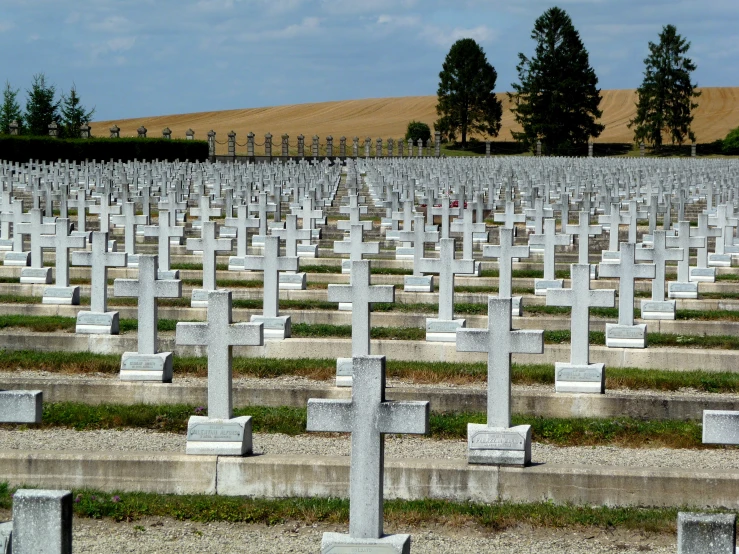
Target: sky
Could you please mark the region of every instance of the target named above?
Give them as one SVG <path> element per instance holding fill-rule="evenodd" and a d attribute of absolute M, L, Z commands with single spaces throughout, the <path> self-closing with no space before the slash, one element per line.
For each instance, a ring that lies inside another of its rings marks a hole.
<path fill-rule="evenodd" d="M 518 52 L 532 56 L 535 44 L 530 35 L 536 18 L 555 4 L 569 13 L 584 43 L 602 89 L 635 88 L 641 83 L 649 41 L 656 42 L 663 25 L 672 24 L 691 44 L 689 55 L 698 66 L 693 75 L 699 86 L 739 86 L 739 0 L 562 0 L 556 3 L 535 0 L 141 0 L 0 0 L 0 79 L 19 91 L 19 101 L 23 108 L 34 74 L 43 73 L 60 94 L 75 86 L 84 106 L 96 109 L 93 120 L 101 120 L 339 100 L 436 94 L 440 66 L 454 41 L 469 37 L 479 42 L 498 74 L 496 92 L 509 91 L 517 78 Z"/>

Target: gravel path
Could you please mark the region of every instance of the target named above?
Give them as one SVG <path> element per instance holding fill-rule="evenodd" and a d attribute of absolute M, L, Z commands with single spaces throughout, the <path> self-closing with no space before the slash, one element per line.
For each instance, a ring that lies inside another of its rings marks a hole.
<path fill-rule="evenodd" d="M 129 523 L 116 523 L 109 520 L 74 520 L 74 551 L 81 553 L 117 553 L 199 554 L 203 552 L 276 554 L 320 552 L 321 535 L 325 531 L 347 532 L 347 528 L 319 526 L 304 527 L 294 523 L 271 526 L 237 524 L 221 522 L 209 523 L 183 522 L 159 517 Z M 598 529 L 579 531 L 548 529 L 517 529 L 494 534 L 486 534 L 464 527 L 459 529 L 445 528 L 387 529 L 388 532 L 406 532 L 412 535 L 412 553 L 417 554 L 541 554 L 603 554 L 607 553 L 630 554 L 644 553 L 665 554 L 675 552 L 675 536 L 656 535 L 645 536 L 635 533 L 605 533 Z"/>
<path fill-rule="evenodd" d="M 739 469 L 739 452 L 734 448 L 704 450 L 655 448 L 635 449 L 608 446 L 586 447 L 560 447 L 536 443 L 532 447 L 532 458 L 535 463 L 609 466 L 714 469 Z M 60 428 L 47 429 L 0 429 L 0 450 L 75 450 L 105 452 L 110 451 L 130 452 L 135 451 L 185 453 L 185 435 L 138 429 L 81 431 Z M 254 449 L 256 453 L 304 456 L 348 456 L 350 452 L 350 439 L 346 436 L 333 436 L 309 434 L 295 436 L 254 433 Z M 386 458 L 442 459 L 466 459 L 466 441 L 436 440 L 421 437 L 401 436 L 388 436 L 386 440 Z"/>

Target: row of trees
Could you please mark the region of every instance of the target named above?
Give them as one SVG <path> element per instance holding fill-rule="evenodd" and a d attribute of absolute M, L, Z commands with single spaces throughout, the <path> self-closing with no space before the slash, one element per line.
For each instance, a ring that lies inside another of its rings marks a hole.
<path fill-rule="evenodd" d="M 56 100 L 56 86 L 48 84 L 44 74 L 40 73 L 33 76 L 31 88 L 26 91 L 27 95 L 25 111 L 21 110 L 18 100 L 19 89 L 13 89 L 8 81 L 6 83 L 0 108 L 0 134 L 10 134 L 10 124 L 15 120 L 19 126 L 19 134 L 32 135 L 48 135 L 48 127 L 53 121 L 59 123 L 59 136 L 63 138 L 79 138 L 81 125 L 90 121 L 95 109 L 88 110 L 82 105 L 75 86 L 71 87 L 69 94 L 62 93 L 60 99 Z"/>
<path fill-rule="evenodd" d="M 530 58 L 520 52 L 517 68 L 519 83 L 512 84 L 514 92 L 508 94 L 515 120 L 523 130 L 511 135 L 532 150 L 536 142 L 541 141 L 544 153 L 567 154 L 601 134 L 605 126 L 596 121 L 603 115 L 599 107 L 601 96 L 597 77 L 589 62 L 589 56 L 568 14 L 558 7 L 552 7 L 536 20 L 531 36 L 536 43 L 534 56 Z M 697 67 L 686 55 L 690 45 L 677 32 L 673 25 L 666 25 L 660 34 L 658 45 L 649 41 L 649 55 L 645 60 L 644 81 L 638 89 L 637 115 L 628 125 L 634 129 L 634 139 L 660 148 L 664 136 L 669 136 L 673 144 L 682 144 L 686 138 L 696 139 L 690 128 L 693 118 L 690 112 L 698 106 L 693 100 L 700 94 L 690 79 L 690 74 Z M 459 134 L 464 148 L 470 134 L 497 136 L 501 128 L 502 104 L 494 93 L 497 75 L 481 47 L 471 38 L 457 40 L 446 56 L 439 78 L 436 130 L 440 131 L 445 140 L 455 141 Z"/>

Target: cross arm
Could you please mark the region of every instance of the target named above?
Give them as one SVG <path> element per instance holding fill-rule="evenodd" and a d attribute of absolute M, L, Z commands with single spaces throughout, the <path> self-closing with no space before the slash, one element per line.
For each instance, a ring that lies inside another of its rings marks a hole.
<path fill-rule="evenodd" d="M 207 345 L 210 339 L 209 336 L 209 328 L 208 323 L 201 323 L 188 322 L 184 323 L 177 323 L 176 328 L 176 333 L 175 342 L 177 345 L 196 346 L 202 346 Z"/>
<path fill-rule="evenodd" d="M 546 306 L 572 306 L 573 302 L 573 295 L 574 293 L 572 289 L 546 289 Z"/>
<path fill-rule="evenodd" d="M 542 354 L 544 350 L 543 334 L 543 330 L 518 330 L 511 332 L 511 343 L 510 347 L 511 353 L 519 353 Z"/>
<path fill-rule="evenodd" d="M 296 257 L 285 256 L 281 256 L 277 258 L 277 267 L 279 271 L 299 271 L 299 257 L 295 256 Z"/>
<path fill-rule="evenodd" d="M 641 278 L 654 279 L 656 274 L 656 268 L 655 264 L 636 264 L 634 267 L 634 278 Z"/>
<path fill-rule="evenodd" d="M 395 303 L 395 287 L 392 285 L 374 285 L 370 287 L 370 303 Z"/>
<path fill-rule="evenodd" d="M 261 346 L 264 344 L 263 323 L 243 323 L 230 324 L 228 332 L 228 343 L 231 345 L 246 346 Z"/>
<path fill-rule="evenodd" d="M 354 294 L 352 285 L 343 285 L 329 284 L 327 292 L 329 302 L 352 302 Z"/>
<path fill-rule="evenodd" d="M 139 281 L 132 279 L 114 279 L 114 295 L 124 297 L 137 297 L 139 293 Z"/>
<path fill-rule="evenodd" d="M 600 276 L 604 277 L 615 278 L 619 277 L 620 271 L 620 264 L 616 263 L 604 263 L 598 264 L 598 272 Z"/>
<path fill-rule="evenodd" d="M 489 348 L 489 331 L 486 329 L 459 329 L 456 333 L 456 347 L 458 352 L 488 352 Z"/>
<path fill-rule="evenodd" d="M 93 260 L 93 256 L 92 252 L 82 251 L 77 251 L 73 252 L 72 251 L 71 262 L 72 265 L 87 266 L 92 266 Z"/>
<path fill-rule="evenodd" d="M 351 242 L 347 241 L 334 241 L 333 249 L 335 253 L 346 254 L 351 254 Z"/>
<path fill-rule="evenodd" d="M 439 273 L 440 269 L 440 260 L 435 258 L 420 258 L 416 263 L 417 268 L 419 272 L 424 273 Z M 474 269 L 469 271 L 470 273 L 475 270 Z"/>
<path fill-rule="evenodd" d="M 407 402 L 409 401 L 397 402 L 390 401 L 381 403 L 379 414 L 378 428 L 381 433 L 392 434 L 392 433 L 405 434 L 428 434 L 430 430 L 429 420 L 430 402 L 424 401 Z"/>
<path fill-rule="evenodd" d="M 179 279 L 174 279 L 172 280 L 159 280 L 155 281 L 155 298 L 180 298 L 182 295 L 182 281 Z"/>
<path fill-rule="evenodd" d="M 307 418 L 306 431 L 332 432 L 351 432 L 352 428 L 352 402 L 348 400 L 314 399 L 309 399 L 307 407 Z"/>
<path fill-rule="evenodd" d="M 600 289 L 598 290 L 588 290 L 588 303 L 590 307 L 615 307 L 615 289 Z M 549 295 L 547 293 L 547 300 Z"/>

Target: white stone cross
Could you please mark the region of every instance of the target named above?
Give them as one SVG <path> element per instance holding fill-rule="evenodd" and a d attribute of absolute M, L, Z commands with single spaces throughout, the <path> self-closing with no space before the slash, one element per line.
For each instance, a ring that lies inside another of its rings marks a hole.
<path fill-rule="evenodd" d="M 733 237 L 734 233 L 733 229 L 739 226 L 739 219 L 727 216 L 727 204 L 722 204 L 716 207 L 716 216 L 709 216 L 709 223 L 721 231 L 721 240 L 717 238 L 714 250 L 716 254 L 721 255 L 725 253 L 725 247 L 733 243 Z"/>
<path fill-rule="evenodd" d="M 299 258 L 295 256 L 291 257 L 279 255 L 280 239 L 276 236 L 265 236 L 263 256 L 244 256 L 244 269 L 263 271 L 263 316 L 268 317 L 279 317 L 279 271 L 299 271 Z"/>
<path fill-rule="evenodd" d="M 486 352 L 488 356 L 487 367 L 488 374 L 487 427 L 510 428 L 511 398 L 511 382 L 510 369 L 512 353 L 522 353 L 539 354 L 543 353 L 543 330 L 512 330 L 511 298 L 499 298 L 488 296 L 488 329 L 458 329 L 457 334 L 457 351 L 472 352 Z"/>
<path fill-rule="evenodd" d="M 472 209 L 465 209 L 463 212 L 463 220 L 453 222 L 451 226 L 452 232 L 461 232 L 463 235 L 463 259 L 473 259 L 473 241 L 475 233 L 483 233 L 487 230 L 484 222 L 476 223 L 473 222 L 474 212 Z"/>
<path fill-rule="evenodd" d="M 39 238 L 39 243 L 42 248 L 53 248 L 55 251 L 55 284 L 59 287 L 69 287 L 69 250 L 74 249 L 84 249 L 86 244 L 86 240 L 84 236 L 74 236 L 70 235 L 70 220 L 66 218 L 58 218 L 55 224 L 55 234 L 42 234 Z"/>
<path fill-rule="evenodd" d="M 76 251 L 72 253 L 72 265 L 91 266 L 91 313 L 107 313 L 107 285 L 108 267 L 127 267 L 127 253 L 108 252 L 108 233 L 101 231 L 92 232 L 92 251 Z"/>
<path fill-rule="evenodd" d="M 140 216 L 135 214 L 135 202 L 127 202 L 123 204 L 122 215 L 115 215 L 111 218 L 114 224 L 124 226 L 125 244 L 125 250 L 129 257 L 135 255 L 136 250 L 135 241 L 136 234 L 135 225 L 148 225 L 148 218 L 142 215 Z"/>
<path fill-rule="evenodd" d="M 24 212 L 23 205 L 23 200 L 19 199 L 15 199 L 7 208 L 7 212 L 3 211 L 0 215 L 0 222 L 12 224 L 13 234 L 13 252 L 23 252 L 23 236 L 21 224 L 29 222 L 30 213 Z"/>
<path fill-rule="evenodd" d="M 602 225 L 590 225 L 590 213 L 586 211 L 579 211 L 579 221 L 578 225 L 565 225 L 565 232 L 571 235 L 577 235 L 578 239 L 578 264 L 589 264 L 589 236 L 602 234 Z"/>
<path fill-rule="evenodd" d="M 340 206 L 339 211 L 342 214 L 349 214 L 349 220 L 341 220 L 337 221 L 337 229 L 344 230 L 349 230 L 353 224 L 361 224 L 366 232 L 372 229 L 372 220 L 361 220 L 361 215 L 367 213 L 367 206 L 359 206 L 358 196 L 353 194 L 349 196 L 350 205 L 346 206 Z"/>
<path fill-rule="evenodd" d="M 159 209 L 159 216 L 158 225 L 144 226 L 144 236 L 149 237 L 158 237 L 158 259 L 160 272 L 165 272 L 170 270 L 170 237 L 182 238 L 184 235 L 184 227 L 174 225 L 170 227 L 170 221 L 168 211 Z"/>
<path fill-rule="evenodd" d="M 620 213 L 620 204 L 616 203 L 611 203 L 610 215 L 600 215 L 598 219 L 599 224 L 605 224 L 609 225 L 609 251 L 615 252 L 618 250 L 619 242 L 619 226 L 629 224 L 630 220 L 629 214 Z"/>
<path fill-rule="evenodd" d="M 325 217 L 322 210 L 317 209 L 313 209 L 313 200 L 309 197 L 304 197 L 301 209 L 295 210 L 295 214 L 302 220 L 302 229 L 312 231 L 315 227 L 315 221 L 324 221 Z M 303 244 L 310 244 L 310 239 L 303 240 Z"/>
<path fill-rule="evenodd" d="M 86 231 L 86 216 L 88 207 L 95 205 L 91 202 L 87 202 L 86 191 L 85 187 L 80 187 L 77 191 L 76 197 L 77 198 L 69 201 L 69 206 L 77 209 L 77 231 L 84 234 Z"/>
<path fill-rule="evenodd" d="M 515 203 L 512 201 L 507 201 L 506 204 L 504 214 L 494 213 L 494 222 L 502 222 L 504 228 L 514 229 L 516 223 L 524 223 L 526 216 L 523 214 L 515 214 Z"/>
<path fill-rule="evenodd" d="M 441 232 L 440 237 L 443 239 L 448 239 L 450 230 L 450 220 L 452 216 L 458 217 L 460 214 L 460 207 L 450 207 L 450 199 L 448 195 L 444 195 L 441 199 L 441 206 L 432 206 L 429 210 L 432 216 L 441 215 Z"/>
<path fill-rule="evenodd" d="M 546 306 L 571 306 L 570 318 L 571 326 L 571 345 L 570 364 L 578 366 L 584 366 L 589 364 L 589 308 L 594 307 L 613 307 L 615 303 L 615 290 L 611 289 L 590 290 L 590 268 L 589 264 L 572 264 L 570 269 L 571 289 L 548 289 L 546 295 Z"/>
<path fill-rule="evenodd" d="M 721 230 L 713 227 L 709 227 L 709 216 L 706 214 L 699 214 L 697 228 L 690 228 L 690 237 L 703 237 L 706 239 L 703 246 L 697 248 L 697 261 L 696 266 L 699 268 L 708 268 L 708 239 L 712 237 L 714 238 L 723 236 Z"/>
<path fill-rule="evenodd" d="M 216 238 L 217 230 L 217 226 L 216 222 L 206 221 L 202 223 L 201 238 L 187 238 L 186 245 L 186 250 L 202 251 L 203 267 L 203 290 L 208 291 L 216 290 L 216 252 L 230 252 L 232 248 L 232 240 L 224 238 Z"/>
<path fill-rule="evenodd" d="M 555 220 L 552 218 L 546 218 L 544 222 L 543 234 L 534 234 L 529 236 L 529 244 L 543 246 L 544 257 L 543 264 L 544 280 L 551 281 L 555 279 L 555 256 L 556 246 L 566 246 L 570 244 L 570 237 L 566 234 L 557 234 L 555 231 Z"/>
<path fill-rule="evenodd" d="M 350 237 L 350 241 L 334 241 L 334 252 L 341 254 L 349 254 L 349 260 L 353 262 L 362 260 L 364 254 L 379 254 L 380 246 L 380 242 L 363 242 L 363 225 L 357 224 L 351 226 Z"/>
<path fill-rule="evenodd" d="M 243 257 L 247 255 L 247 229 L 252 228 L 258 228 L 260 224 L 259 218 L 252 218 L 248 217 L 248 205 L 239 205 L 237 208 L 237 218 L 229 217 L 225 217 L 225 226 L 236 228 L 236 257 Z"/>
<path fill-rule="evenodd" d="M 285 229 L 272 229 L 272 235 L 276 236 L 285 241 L 286 256 L 291 257 L 297 256 L 297 245 L 299 240 L 310 240 L 312 231 L 304 229 L 298 229 L 297 222 L 298 216 L 294 214 L 290 214 L 286 216 Z"/>
<path fill-rule="evenodd" d="M 530 254 L 530 249 L 528 245 L 513 246 L 513 241 L 514 229 L 503 227 L 499 229 L 499 245 L 483 245 L 483 257 L 494 258 L 498 258 L 499 273 L 498 296 L 502 298 L 510 297 L 512 293 L 512 263 L 514 258 L 528 258 Z"/>
<path fill-rule="evenodd" d="M 54 224 L 43 223 L 43 214 L 41 209 L 37 208 L 32 208 L 29 213 L 29 221 L 21 223 L 17 225 L 17 231 L 19 235 L 30 235 L 31 243 L 31 267 L 36 268 L 43 268 L 43 250 L 41 238 L 42 234 L 50 234 L 55 232 L 56 228 Z"/>
<path fill-rule="evenodd" d="M 328 302 L 352 303 L 352 356 L 370 355 L 370 316 L 372 303 L 391 303 L 395 301 L 395 290 L 393 285 L 370 285 L 371 276 L 370 261 L 351 261 L 352 280 L 350 285 L 328 284 Z"/>
<path fill-rule="evenodd" d="M 208 293 L 207 323 L 178 323 L 176 327 L 176 345 L 206 346 L 208 362 L 208 417 L 214 419 L 230 419 L 232 415 L 232 346 L 263 346 L 263 325 L 259 323 L 232 323 L 232 293 L 228 291 L 212 291 Z"/>
<path fill-rule="evenodd" d="M 656 274 L 655 264 L 635 264 L 635 243 L 620 243 L 620 257 L 619 262 L 599 264 L 599 270 L 602 277 L 619 279 L 619 311 L 618 324 L 629 326 L 634 325 L 634 280 L 639 278 L 654 279 Z"/>
<path fill-rule="evenodd" d="M 99 230 L 105 232 L 110 232 L 110 220 L 111 216 L 115 216 L 121 213 L 121 206 L 116 204 L 111 204 L 111 197 L 110 193 L 105 193 L 100 196 L 100 204 L 90 206 L 90 213 L 99 215 Z"/>
<path fill-rule="evenodd" d="M 652 301 L 661 302 L 665 300 L 665 285 L 666 261 L 678 261 L 682 260 L 684 253 L 680 248 L 667 248 L 666 243 L 666 231 L 662 230 L 655 230 L 653 233 L 653 246 L 650 248 L 640 248 L 635 250 L 635 256 L 637 261 L 652 261 L 655 267 L 655 276 L 652 282 Z"/>
<path fill-rule="evenodd" d="M 124 297 L 136 297 L 138 301 L 138 313 L 137 317 L 138 325 L 138 354 L 151 355 L 157 353 L 158 347 L 157 337 L 158 309 L 157 298 L 180 298 L 182 294 L 182 280 L 158 280 L 158 267 L 157 256 L 149 255 L 141 255 L 139 261 L 139 276 L 138 280 L 128 279 L 114 279 L 114 295 Z"/>
<path fill-rule="evenodd" d="M 418 265 L 418 261 L 424 257 L 425 251 L 425 242 L 431 242 L 436 243 L 440 240 L 438 231 L 425 231 L 425 219 L 423 215 L 419 214 L 414 217 L 413 230 L 403 230 L 398 232 L 399 240 L 403 242 L 413 242 L 414 248 L 414 257 L 413 274 L 417 276 L 421 275 Z"/>
<path fill-rule="evenodd" d="M 450 321 L 454 319 L 454 274 L 468 274 L 474 272 L 474 260 L 455 259 L 455 239 L 449 238 L 441 238 L 439 258 L 422 258 L 416 264 L 421 273 L 433 273 L 439 275 L 439 320 Z"/>
<path fill-rule="evenodd" d="M 268 213 L 274 213 L 277 209 L 275 204 L 268 204 L 267 199 L 267 192 L 264 191 L 259 193 L 258 203 L 252 203 L 248 205 L 249 212 L 257 212 L 259 221 L 259 230 L 258 232 L 259 236 L 266 236 L 268 227 Z"/>
<path fill-rule="evenodd" d="M 684 253 L 683 259 L 678 262 L 677 282 L 682 283 L 689 283 L 689 268 L 690 248 L 702 248 L 707 241 L 706 237 L 698 236 L 690 237 L 690 223 L 687 221 L 679 221 L 675 226 L 677 233 L 677 237 L 667 237 L 666 241 L 668 247 L 673 247 L 682 249 Z"/>
<path fill-rule="evenodd" d="M 307 430 L 322 432 L 351 432 L 350 503 L 349 535 L 353 538 L 380 539 L 383 535 L 384 434 L 426 434 L 429 430 L 429 402 L 394 402 L 385 400 L 385 356 L 362 356 L 353 358 L 354 378 L 351 400 L 312 399 L 308 400 Z"/>
<path fill-rule="evenodd" d="M 636 244 L 637 239 L 637 229 L 639 219 L 645 219 L 649 216 L 647 212 L 639 209 L 638 202 L 633 199 L 629 201 L 628 223 L 629 227 L 628 236 L 628 242 Z"/>
<path fill-rule="evenodd" d="M 524 210 L 525 216 L 534 220 L 534 235 L 540 235 L 543 231 L 543 222 L 545 218 L 553 218 L 553 211 L 551 207 L 544 207 L 544 202 L 542 198 L 536 198 L 535 201 L 534 208 L 528 208 Z"/>
<path fill-rule="evenodd" d="M 190 214 L 198 217 L 201 225 L 207 222 L 209 222 L 211 217 L 221 217 L 221 212 L 220 208 L 210 208 L 210 196 L 204 192 L 199 199 L 199 207 L 190 209 Z"/>

